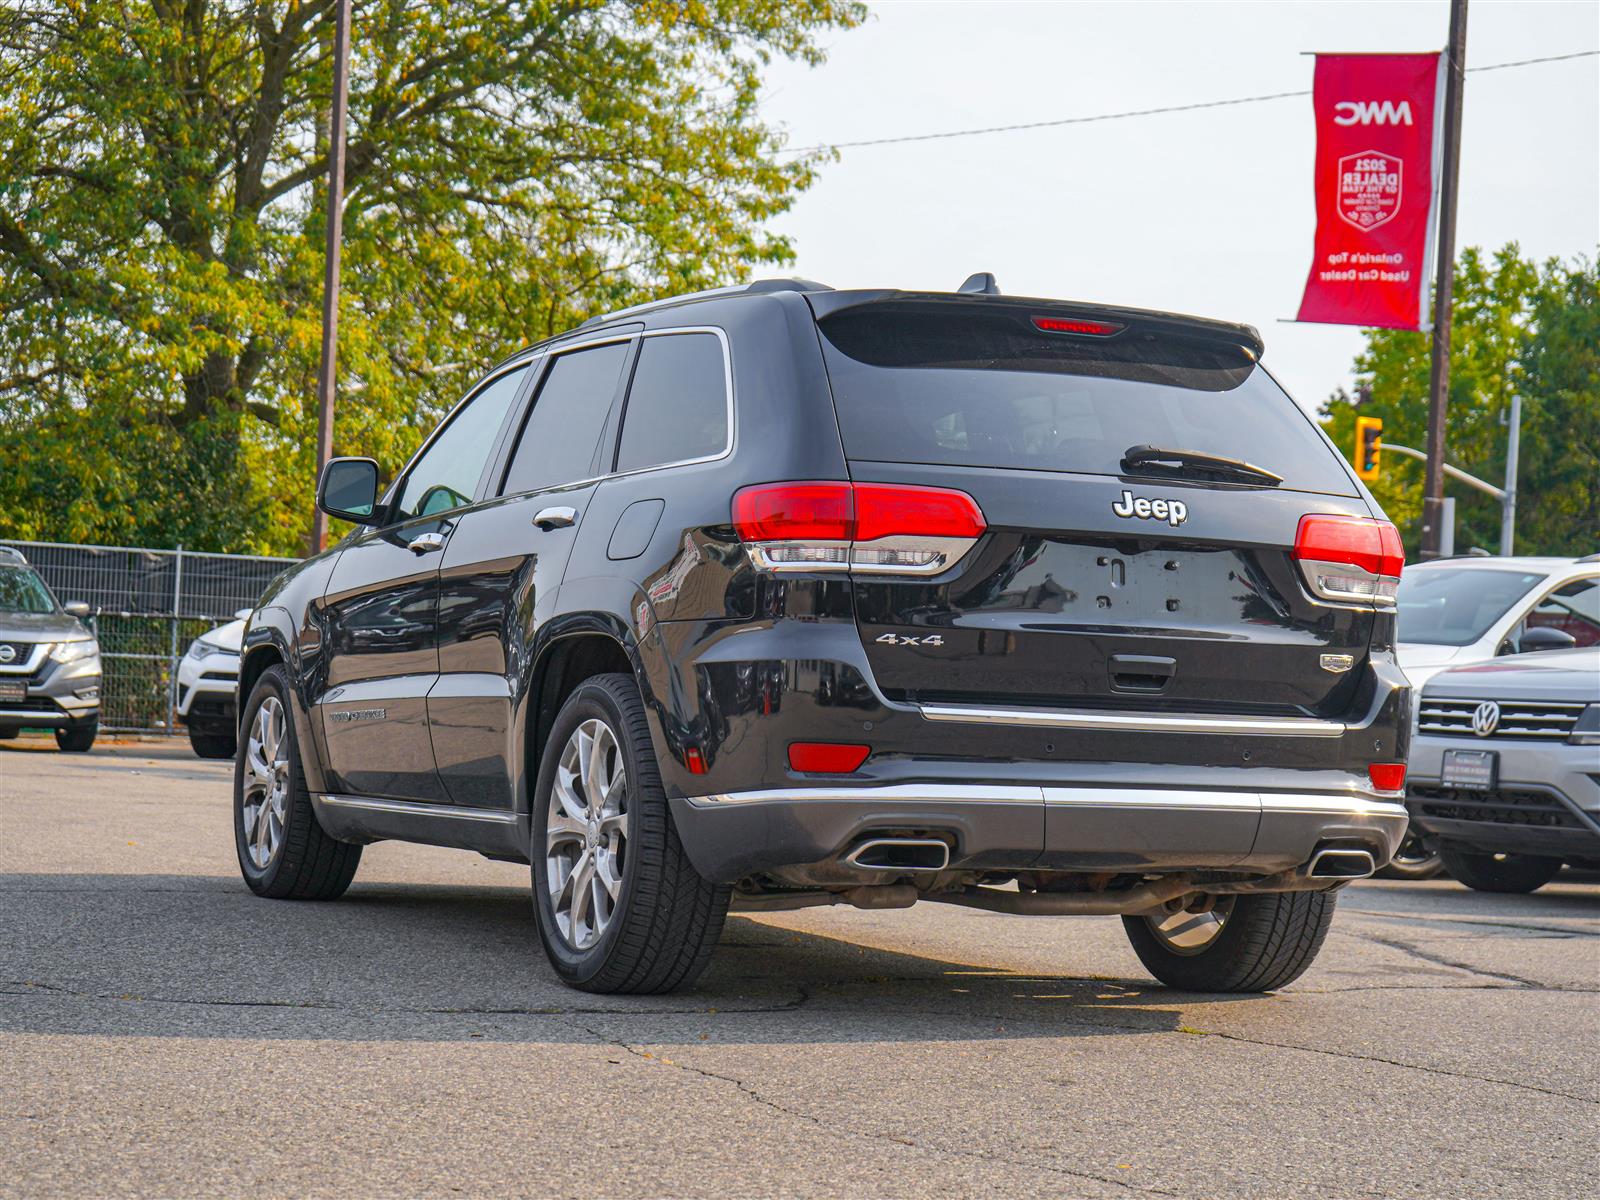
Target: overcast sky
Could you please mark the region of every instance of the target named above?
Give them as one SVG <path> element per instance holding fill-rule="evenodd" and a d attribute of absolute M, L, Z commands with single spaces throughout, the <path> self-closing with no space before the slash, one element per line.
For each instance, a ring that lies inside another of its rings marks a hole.
<path fill-rule="evenodd" d="M 1313 229 L 1313 123 L 1309 96 L 1222 109 L 920 143 L 844 150 L 776 227 L 795 241 L 798 274 L 837 286 L 884 286 L 952 290 L 972 271 L 992 270 L 1004 292 L 1164 308 L 1253 323 L 1265 335 L 1267 365 L 1309 409 L 1347 381 L 1361 337 L 1355 328 L 1281 323 L 1296 313 L 1309 264 Z M 777 63 L 770 72 L 763 110 L 798 146 L 1059 118 L 1311 88 L 1313 60 L 1301 51 L 1422 51 L 1441 48 L 1447 36 L 1448 3 L 1002 3 L 875 0 L 867 25 L 832 39 L 829 61 L 818 70 Z M 1513 239 L 1535 257 L 1593 255 L 1600 236 L 1600 59 L 1589 58 L 1467 76 L 1458 246 L 1497 247 Z M 1600 5 L 1592 1 L 1518 3 L 1472 0 L 1468 34 L 1468 67 L 1600 47 Z"/>

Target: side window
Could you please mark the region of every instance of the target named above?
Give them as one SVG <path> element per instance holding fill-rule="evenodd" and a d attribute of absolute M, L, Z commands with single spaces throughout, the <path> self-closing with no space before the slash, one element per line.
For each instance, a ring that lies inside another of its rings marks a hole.
<path fill-rule="evenodd" d="M 1528 614 L 1511 636 L 1514 642 L 1527 630 L 1535 628 L 1553 628 L 1571 635 L 1579 648 L 1600 645 L 1600 579 L 1581 579 L 1567 584 L 1546 595 Z"/>
<path fill-rule="evenodd" d="M 510 494 L 537 490 L 577 480 L 590 475 L 595 451 L 631 347 L 629 342 L 618 342 L 559 355 L 551 363 L 520 436 L 510 464 L 503 493 Z"/>
<path fill-rule="evenodd" d="M 479 390 L 457 413 L 412 468 L 397 500 L 396 520 L 435 514 L 471 503 L 477 485 L 506 414 L 526 375 L 525 366 L 506 372 Z"/>
<path fill-rule="evenodd" d="M 617 468 L 621 471 L 717 456 L 727 448 L 729 437 L 729 407 L 723 351 L 719 337 L 704 332 L 644 338 L 626 405 Z"/>

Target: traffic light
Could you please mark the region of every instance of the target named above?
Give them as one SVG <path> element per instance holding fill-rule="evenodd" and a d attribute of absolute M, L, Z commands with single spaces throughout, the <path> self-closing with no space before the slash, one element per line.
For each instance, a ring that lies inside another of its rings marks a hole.
<path fill-rule="evenodd" d="M 1377 417 L 1357 416 L 1355 429 L 1356 435 L 1353 460 L 1358 477 L 1367 481 L 1376 480 L 1380 475 L 1381 436 L 1383 425 L 1382 419 Z"/>

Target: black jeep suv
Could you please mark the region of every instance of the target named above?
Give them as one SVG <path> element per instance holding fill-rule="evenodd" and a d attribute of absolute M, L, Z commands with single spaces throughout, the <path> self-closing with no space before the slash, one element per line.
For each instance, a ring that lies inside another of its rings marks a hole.
<path fill-rule="evenodd" d="M 1329 927 L 1337 887 L 1386 863 L 1403 835 L 1409 689 L 1392 655 L 1399 538 L 1326 438 L 1258 364 L 1262 341 L 1250 327 L 1160 313 L 1002 296 L 980 275 L 955 294 L 835 290 L 802 281 L 766 281 L 619 311 L 511 357 L 474 387 L 380 498 L 371 460 L 335 459 L 319 481 L 318 504 L 361 528 L 276 580 L 248 622 L 234 810 L 239 860 L 248 885 L 263 896 L 330 899 L 346 890 L 366 842 L 402 838 L 531 863 L 538 932 L 561 978 L 592 991 L 661 991 L 689 984 L 706 964 L 729 907 L 767 910 L 833 903 L 885 909 L 934 900 L 1018 914 L 1118 914 L 1151 973 L 1186 990 L 1261 990 L 1283 985 L 1308 967 Z"/>

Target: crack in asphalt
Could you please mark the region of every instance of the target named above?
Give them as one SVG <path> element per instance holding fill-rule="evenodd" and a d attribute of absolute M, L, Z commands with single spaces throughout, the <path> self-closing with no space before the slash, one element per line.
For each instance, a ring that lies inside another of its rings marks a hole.
<path fill-rule="evenodd" d="M 1475 917 L 1400 913 L 1384 910 L 1348 908 L 1340 910 L 1369 918 L 1409 924 L 1422 922 L 1438 924 L 1460 924 L 1482 927 L 1511 929 L 1552 934 L 1564 937 L 1600 938 L 1600 927 L 1592 930 L 1580 927 L 1530 923 L 1523 921 L 1485 917 Z M 1573 917 L 1574 922 L 1584 918 Z"/>
<path fill-rule="evenodd" d="M 1263 1040 L 1215 1030 L 1190 1029 L 1182 1031 L 1192 1036 L 1214 1037 L 1244 1044 L 1289 1050 L 1385 1065 L 1437 1075 L 1518 1089 L 1600 1107 L 1600 1099 L 1500 1078 L 1484 1076 L 1371 1055 L 1304 1045 Z"/>
<path fill-rule="evenodd" d="M 805 1005 L 809 998 L 802 988 L 791 1001 L 754 1007 L 729 1007 L 725 1005 L 641 1010 L 616 1008 L 534 1007 L 475 1008 L 471 1007 L 375 1007 L 286 1000 L 232 1000 L 216 998 L 187 998 L 81 991 L 35 981 L 0 981 L 0 996 L 32 996 L 42 992 L 51 996 L 90 1001 L 221 1008 L 271 1008 L 368 1016 L 563 1016 L 567 1015 L 666 1016 L 703 1016 L 723 1014 L 753 1014 L 791 1012 Z"/>
<path fill-rule="evenodd" d="M 1515 984 L 1522 989 L 1560 991 L 1566 989 L 1506 972 L 1488 970 L 1423 950 L 1410 943 L 1351 928 L 1342 932 L 1359 939 L 1391 948 L 1428 963 L 1463 971 L 1482 978 L 1495 979 Z"/>
<path fill-rule="evenodd" d="M 832 1122 L 773 1100 L 740 1078 L 654 1054 L 574 1020 L 569 1023 L 601 1044 L 613 1046 L 637 1058 L 710 1080 L 728 1084 L 757 1103 L 782 1116 L 807 1123 L 833 1137 L 876 1142 L 943 1157 L 998 1163 L 1033 1171 L 1083 1180 L 1089 1180 L 1135 1192 L 1181 1198 L 1181 1193 L 1053 1164 L 1025 1161 L 987 1152 L 912 1141 L 888 1134 L 863 1130 Z"/>

